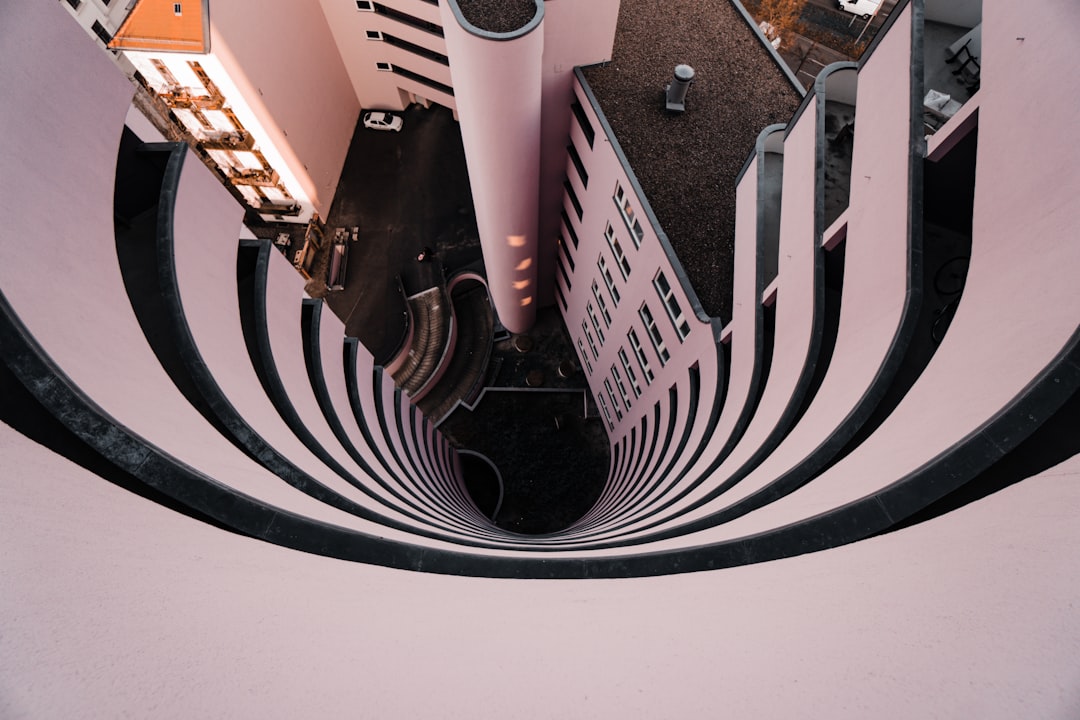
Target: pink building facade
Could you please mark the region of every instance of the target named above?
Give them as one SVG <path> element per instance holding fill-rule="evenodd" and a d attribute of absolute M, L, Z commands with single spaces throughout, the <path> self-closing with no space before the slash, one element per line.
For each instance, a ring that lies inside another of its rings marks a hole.
<path fill-rule="evenodd" d="M 574 66 L 610 60 L 619 3 L 615 0 L 591 1 L 571 0 L 550 4 L 535 0 L 535 14 L 517 30 L 491 33 L 470 23 L 453 0 L 438 4 L 424 0 L 324 0 L 322 6 L 362 107 L 402 110 L 414 103 L 436 103 L 451 108 L 460 121 L 490 293 L 502 323 L 516 333 L 530 328 L 538 306 L 551 304 L 556 235 L 555 212 L 561 197 L 564 174 L 561 160 L 569 123 L 565 105 L 569 102 Z"/>
<path fill-rule="evenodd" d="M 308 298 L 282 259 L 264 245 L 240 241 L 240 209 L 183 147 L 144 143 L 126 124 L 133 89 L 56 3 L 3 5 L 0 85 L 1 191 L 13 208 L 0 250 L 0 355 L 4 369 L 0 439 L 1 714 L 6 716 L 294 714 L 400 716 L 676 716 L 1075 717 L 1080 702 L 1074 650 L 1080 640 L 1080 529 L 1075 438 L 1079 300 L 1073 283 L 1080 209 L 1075 190 L 1080 152 L 1063 137 L 1080 95 L 1077 79 L 1044 71 L 1080 61 L 1070 35 L 1071 2 L 1055 0 L 1035 9 L 989 0 L 968 28 L 941 21 L 944 3 L 903 2 L 858 67 L 832 67 L 786 126 L 763 127 L 738 184 L 734 317 L 725 327 L 702 315 L 670 248 L 583 82 L 573 86 L 567 178 L 581 212 L 565 191 L 556 295 L 617 449 L 605 497 L 579 525 L 549 537 L 512 536 L 486 522 L 463 490 L 456 454 L 334 319 Z M 958 38 L 979 27 L 980 86 L 940 127 L 927 127 L 926 87 L 948 44 L 937 22 Z M 830 154 L 847 113 L 855 112 L 851 158 Z M 965 282 L 952 261 L 965 251 Z"/>

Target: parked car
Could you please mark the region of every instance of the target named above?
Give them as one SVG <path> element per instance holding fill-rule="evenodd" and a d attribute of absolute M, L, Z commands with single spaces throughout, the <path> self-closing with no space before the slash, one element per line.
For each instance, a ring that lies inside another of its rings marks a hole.
<path fill-rule="evenodd" d="M 366 128 L 387 131 L 400 131 L 403 126 L 403 121 L 401 117 L 386 112 L 376 111 L 372 111 L 364 114 L 363 119 L 363 123 Z"/>
<path fill-rule="evenodd" d="M 864 19 L 868 19 L 877 12 L 882 0 L 838 0 L 838 6 L 840 10 L 860 16 Z"/>

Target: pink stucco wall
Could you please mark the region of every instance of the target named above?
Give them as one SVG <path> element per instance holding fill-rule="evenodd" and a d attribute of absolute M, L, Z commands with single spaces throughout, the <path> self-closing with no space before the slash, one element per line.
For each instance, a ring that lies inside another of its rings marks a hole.
<path fill-rule="evenodd" d="M 329 25 L 338 51 L 347 70 L 354 94 L 363 108 L 403 110 L 413 99 L 402 96 L 403 90 L 454 109 L 457 105 L 453 96 L 396 74 L 380 71 L 375 67 L 377 62 L 390 62 L 446 85 L 453 85 L 448 66 L 380 41 L 367 39 L 366 31 L 383 32 L 443 55 L 447 55 L 446 42 L 438 35 L 414 27 L 378 13 L 358 10 L 354 2 L 343 0 L 322 0 L 321 7 Z M 417 0 L 384 0 L 381 4 L 421 20 L 441 26 L 442 20 L 438 6 Z"/>
<path fill-rule="evenodd" d="M 802 419 L 755 471 L 724 496 L 725 505 L 745 497 L 796 465 L 821 445 L 858 405 L 879 374 L 892 349 L 905 310 L 910 280 L 909 242 L 912 231 L 910 200 L 912 192 L 910 140 L 913 114 L 923 110 L 912 106 L 911 77 L 903 69 L 911 67 L 911 32 L 912 14 L 910 4 L 901 12 L 892 31 L 886 35 L 859 72 L 856 129 L 851 174 L 853 179 L 849 207 L 837 222 L 847 224 L 843 290 L 836 341 L 825 378 Z"/>
<path fill-rule="evenodd" d="M 480 33 L 462 18 L 453 0 L 440 5 L 448 52 L 452 58 L 452 74 L 477 223 L 491 297 L 502 324 L 513 332 L 524 332 L 532 325 L 538 303 L 537 271 L 541 96 L 541 61 L 543 53 L 543 22 L 541 9 L 525 30 L 497 37 Z"/>
<path fill-rule="evenodd" d="M 1034 79 L 1036 67 L 1078 58 L 1080 49 L 1064 44 L 1059 25 L 1027 19 L 1021 9 L 1002 3 L 984 6 L 984 65 L 979 96 L 979 146 L 976 164 L 973 242 L 970 268 L 962 302 L 947 335 L 926 369 L 889 418 L 857 449 L 799 491 L 741 518 L 695 536 L 702 541 L 732 538 L 812 516 L 878 492 L 968 438 L 976 437 L 985 423 L 1013 401 L 1066 344 L 1076 330 L 1080 302 L 1067 275 L 1080 259 L 1072 228 L 1080 222 L 1080 204 L 1067 189 L 1080 161 L 1080 153 L 1046 141 L 1075 103 L 1075 89 L 1056 84 L 1054 93 Z M 1040 97 L 1044 111 L 1035 119 L 1024 109 Z M 908 71 L 902 52 L 892 56 L 898 72 Z M 1030 214 L 1030 207 L 1053 207 L 1055 212 Z M 882 158 L 880 170 L 888 172 L 892 165 Z M 1061 182 L 1047 184 L 1048 174 Z"/>
<path fill-rule="evenodd" d="M 845 270 L 837 338 L 825 378 L 802 419 L 764 461 L 717 502 L 684 517 L 688 519 L 724 507 L 753 493 L 794 467 L 817 449 L 860 403 L 891 351 L 902 317 L 909 288 L 910 184 L 910 144 L 913 107 L 909 73 L 903 70 L 911 66 L 911 6 L 902 11 L 893 32 L 888 33 L 859 72 L 859 94 L 857 103 L 850 206 L 835 224 L 846 223 Z M 798 168 L 785 166 L 785 174 Z"/>
<path fill-rule="evenodd" d="M 542 64 L 542 124 L 540 177 L 538 279 L 542 305 L 554 302 L 556 236 L 559 231 L 559 213 L 563 199 L 563 182 L 568 176 L 565 148 L 571 126 L 569 107 L 574 98 L 573 91 L 574 79 L 573 68 L 610 60 L 614 42 L 615 28 L 620 4 L 618 0 L 560 0 L 556 2 L 545 2 L 544 45 Z"/>
<path fill-rule="evenodd" d="M 938 521 L 832 551 L 732 570 L 629 581 L 498 581 L 395 572 L 296 553 L 207 527 L 119 490 L 0 426 L 0 465 L 21 470 L 0 483 L 0 556 L 3 689 L 0 710 L 5 717 L 62 717 L 86 714 L 171 717 L 268 715 L 283 716 L 473 717 L 480 714 L 532 717 L 801 716 L 860 719 L 946 716 L 1074 718 L 1080 706 L 1080 681 L 1076 669 L 1079 556 L 1062 550 L 1080 543 L 1080 530 L 1069 513 L 1080 501 L 1080 471 L 1075 460 Z"/>
<path fill-rule="evenodd" d="M 669 386 L 684 382 L 688 367 L 699 362 L 703 382 L 702 397 L 711 397 L 717 374 L 717 352 L 712 325 L 695 314 L 696 296 L 692 300 L 679 280 L 682 268 L 676 266 L 650 222 L 647 200 L 634 193 L 634 184 L 619 157 L 616 139 L 605 136 L 601 121 L 580 84 L 575 84 L 575 92 L 597 134 L 593 149 L 588 147 L 575 123 L 570 128 L 590 180 L 587 190 L 573 172 L 570 179 L 584 211 L 580 223 L 569 201 L 564 199 L 564 209 L 580 242 L 576 249 L 566 237 L 567 252 L 575 258 L 575 269 L 566 268 L 573 286 L 565 293 L 569 308 L 562 313 L 571 338 L 582 337 L 581 321 L 592 327 L 586 308 L 591 303 L 599 316 L 599 307 L 590 287 L 595 279 L 613 317 L 610 327 L 599 318 L 606 338 L 596 360 L 589 354 L 594 371 L 588 378 L 593 395 L 603 391 L 603 379 L 610 379 L 610 366 L 614 363 L 622 370 L 616 352 L 622 346 L 630 356 L 643 391 L 612 433 L 613 441 L 625 433 L 658 401 L 665 402 Z M 692 329 L 687 338 L 680 342 L 651 281 L 660 269 L 665 273 Z M 643 226 L 644 238 L 637 248 L 613 199 L 616 183 L 627 193 Z M 637 313 L 642 304 L 647 302 L 672 358 L 662 366 Z M 635 328 L 656 379 L 647 385 L 626 338 L 628 329 Z M 603 233 L 609 222 L 630 264 L 630 274 L 624 279 Z M 608 291 L 597 261 L 603 257 L 621 297 L 617 307 Z"/>
<path fill-rule="evenodd" d="M 218 530 L 126 492 L 0 424 L 0 717 L 132 716 L 369 715 L 377 717 L 473 717 L 479 712 L 510 716 L 779 717 L 1075 717 L 1080 708 L 1075 649 L 1080 641 L 1080 561 L 1077 554 L 1080 463 L 1076 458 L 933 521 L 832 550 L 726 570 L 630 580 L 508 581 L 402 572 L 308 555 Z M 126 300 L 113 246 L 111 196 L 117 146 L 131 91 L 108 63 L 53 2 L 0 5 L 0 64 L 19 71 L 0 75 L 1 192 L 13 203 L 8 228 L 21 242 L 0 242 L 0 283 L 6 300 L 55 363 L 105 413 L 194 468 L 282 510 L 351 527 L 365 527 L 287 487 L 220 436 L 183 399 L 157 363 Z M 1070 276 L 1080 259 L 1074 238 L 1080 207 L 1072 188 L 1080 149 L 1048 141 L 1075 112 L 1080 79 L 1038 77 L 1040 68 L 1079 60 L 1066 25 L 999 1 L 986 6 L 972 263 L 963 303 L 938 353 L 898 408 L 866 443 L 802 490 L 725 527 L 672 541 L 577 556 L 648 552 L 766 531 L 872 493 L 980 426 L 1011 401 L 1075 332 L 1080 303 Z M 214 285 L 236 267 L 208 243 L 229 243 L 237 218 L 203 168 L 188 162 L 178 195 L 178 275 L 196 339 L 226 343 L 232 326 Z M 361 353 L 362 398 L 379 391 L 388 408 L 399 402 L 386 376 L 372 389 L 370 357 Z M 244 389 L 244 374 L 232 375 L 224 356 L 210 355 L 216 376 Z M 413 453 L 423 450 L 393 430 L 382 442 Z M 453 486 L 434 483 L 429 496 L 453 502 Z M 1044 11 L 1067 17 L 1068 0 L 1053 0 Z M 205 273 L 204 299 L 194 294 L 198 272 Z M 408 536 L 430 548 L 455 546 Z M 207 322 L 215 308 L 221 329 Z"/>

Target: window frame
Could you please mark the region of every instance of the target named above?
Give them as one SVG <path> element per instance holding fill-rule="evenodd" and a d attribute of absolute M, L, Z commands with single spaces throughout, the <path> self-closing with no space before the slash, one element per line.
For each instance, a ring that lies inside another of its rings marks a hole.
<path fill-rule="evenodd" d="M 581 326 L 593 356 L 594 361 L 599 359 L 599 355 L 595 341 L 589 330 L 588 325 L 585 319 L 582 319 Z"/>
<path fill-rule="evenodd" d="M 620 182 L 617 181 L 615 191 L 613 195 L 613 200 L 630 234 L 636 248 L 640 248 L 642 242 L 644 238 L 644 232 L 640 222 L 637 218 L 633 203 L 631 203 L 628 194 L 623 188 Z"/>
<path fill-rule="evenodd" d="M 588 302 L 586 306 L 588 316 L 596 333 L 600 346 L 602 347 L 605 341 L 605 337 L 599 322 L 592 302 Z"/>
<path fill-rule="evenodd" d="M 593 372 L 591 363 L 585 350 L 585 346 L 582 342 L 580 337 L 576 338 L 581 357 L 590 376 Z"/>
<path fill-rule="evenodd" d="M 634 328 L 630 328 L 627 333 L 628 341 L 641 369 L 647 385 L 651 385 L 655 377 L 650 363 L 638 336 Z"/>
<path fill-rule="evenodd" d="M 603 384 L 607 394 L 611 401 L 612 408 L 613 408 L 617 421 L 621 422 L 623 415 L 620 404 L 614 393 L 609 379 L 605 378 Z"/>
<path fill-rule="evenodd" d="M 596 300 L 601 316 L 604 321 L 605 327 L 610 328 L 611 326 L 611 314 L 604 299 L 603 294 L 600 292 L 598 282 L 594 279 L 591 284 L 591 288 L 593 295 Z"/>
<path fill-rule="evenodd" d="M 638 311 L 639 316 L 643 323 L 648 337 L 649 337 L 661 366 L 665 366 L 670 359 L 670 352 L 667 348 L 662 334 L 660 331 L 654 315 L 648 306 L 647 302 L 643 302 Z"/>
<path fill-rule="evenodd" d="M 626 253 L 618 239 L 610 222 L 607 222 L 604 233 L 605 238 L 611 251 L 616 264 L 619 269 L 624 281 L 628 280 L 631 269 Z"/>
<path fill-rule="evenodd" d="M 616 286 L 612 275 L 608 267 L 605 259 L 602 253 L 598 256 L 597 266 L 601 273 L 613 302 L 614 306 L 617 308 L 621 299 L 621 296 Z"/>
<path fill-rule="evenodd" d="M 624 382 L 616 364 L 611 364 L 611 375 L 615 381 L 615 385 L 618 390 L 622 400 L 623 406 L 629 411 L 632 404 Z"/>
<path fill-rule="evenodd" d="M 630 383 L 631 389 L 635 398 L 639 398 L 642 394 L 642 389 L 634 371 L 630 363 L 629 358 L 624 348 L 620 347 L 617 354 Z"/>
<path fill-rule="evenodd" d="M 680 343 L 689 335 L 691 327 L 678 301 L 674 288 L 667 279 L 664 271 L 659 269 L 653 279 L 653 285 L 665 308 Z M 668 291 L 664 291 L 661 285 L 666 286 Z"/>

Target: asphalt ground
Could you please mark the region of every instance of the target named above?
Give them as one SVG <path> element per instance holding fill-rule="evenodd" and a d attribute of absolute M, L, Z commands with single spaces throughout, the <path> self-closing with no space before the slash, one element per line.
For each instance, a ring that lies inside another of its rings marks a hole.
<path fill-rule="evenodd" d="M 405 122 L 400 132 L 369 130 L 358 123 L 328 217 L 324 219 L 331 237 L 335 228 L 359 228 L 359 240 L 350 244 L 343 290 L 333 292 L 326 298 L 331 309 L 344 321 L 348 335 L 357 337 L 382 365 L 390 361 L 401 347 L 407 328 L 405 297 L 439 285 L 445 274 L 481 258 L 463 147 L 458 126 L 448 109 L 433 105 L 429 110 L 415 105 L 401 114 Z M 424 247 L 435 251 L 427 262 L 417 262 L 417 256 Z"/>

